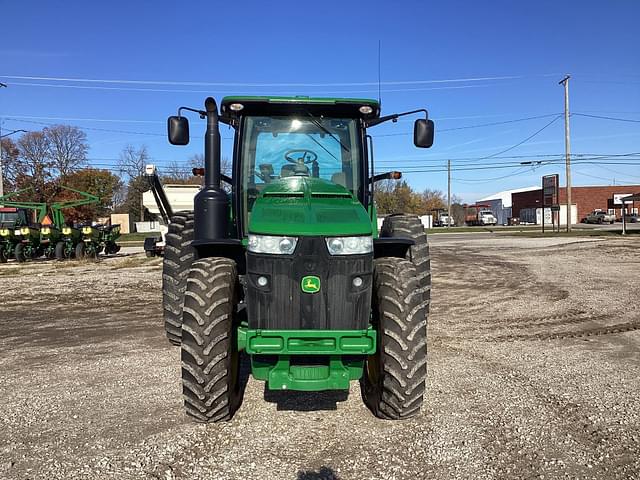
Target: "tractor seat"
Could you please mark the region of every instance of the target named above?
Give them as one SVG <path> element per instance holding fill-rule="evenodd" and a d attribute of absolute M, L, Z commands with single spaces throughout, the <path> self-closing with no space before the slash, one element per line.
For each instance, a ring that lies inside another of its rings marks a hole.
<path fill-rule="evenodd" d="M 306 165 L 302 165 L 286 164 L 281 169 L 280 177 L 283 178 L 291 176 L 309 176 L 309 170 Z"/>

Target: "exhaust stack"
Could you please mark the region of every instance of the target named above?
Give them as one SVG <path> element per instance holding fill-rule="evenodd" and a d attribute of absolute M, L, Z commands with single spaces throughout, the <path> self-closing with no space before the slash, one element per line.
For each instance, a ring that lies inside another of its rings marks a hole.
<path fill-rule="evenodd" d="M 204 188 L 194 197 L 194 244 L 228 238 L 228 229 L 229 203 L 227 194 L 221 188 L 221 151 L 217 104 L 212 97 L 208 97 L 205 102 L 207 125 L 205 136 L 204 157 L 205 169 Z"/>

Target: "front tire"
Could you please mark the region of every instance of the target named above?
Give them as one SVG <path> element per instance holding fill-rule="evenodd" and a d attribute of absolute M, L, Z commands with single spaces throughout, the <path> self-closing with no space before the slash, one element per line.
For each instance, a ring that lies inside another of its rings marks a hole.
<path fill-rule="evenodd" d="M 377 418 L 396 420 L 409 418 L 419 414 L 425 390 L 427 367 L 427 301 L 423 293 L 425 287 L 420 285 L 416 275 L 416 268 L 411 262 L 398 258 L 384 257 L 375 260 L 373 302 L 373 324 L 377 331 L 377 350 L 375 354 L 368 357 L 361 382 L 361 389 L 364 402 Z"/>
<path fill-rule="evenodd" d="M 195 257 L 193 248 L 191 244 L 194 234 L 194 219 L 193 212 L 185 211 L 174 215 L 171 219 L 165 241 L 162 282 L 164 325 L 167 338 L 171 344 L 179 346 L 181 341 L 182 309 L 189 271 Z"/>
<path fill-rule="evenodd" d="M 234 317 L 238 293 L 237 289 L 238 281 L 235 262 L 229 259 L 213 257 L 194 261 L 188 273 L 184 302 L 181 333 L 182 384 L 186 413 L 197 421 L 206 423 L 230 420 L 240 403 L 241 397 L 241 388 L 239 380 L 239 353 L 237 347 L 237 335 Z"/>

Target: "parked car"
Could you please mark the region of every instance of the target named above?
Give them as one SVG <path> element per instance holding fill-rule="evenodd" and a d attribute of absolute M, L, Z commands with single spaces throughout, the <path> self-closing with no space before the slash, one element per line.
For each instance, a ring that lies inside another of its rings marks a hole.
<path fill-rule="evenodd" d="M 625 221 L 628 223 L 636 223 L 640 222 L 640 215 L 636 214 L 626 214 L 625 217 Z M 622 219 L 619 220 L 622 221 Z"/>
<path fill-rule="evenodd" d="M 615 220 L 615 215 L 611 214 L 601 210 L 594 210 L 593 212 L 589 213 L 585 219 L 584 218 L 584 223 L 590 223 L 599 224 L 608 223 L 613 224 Z"/>

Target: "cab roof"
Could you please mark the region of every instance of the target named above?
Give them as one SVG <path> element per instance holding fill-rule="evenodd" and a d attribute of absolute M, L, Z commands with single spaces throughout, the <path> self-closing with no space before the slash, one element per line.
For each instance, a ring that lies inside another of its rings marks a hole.
<path fill-rule="evenodd" d="M 365 119 L 378 118 L 380 114 L 380 105 L 377 100 L 352 98 L 319 97 L 297 96 L 288 97 L 280 96 L 227 96 L 222 99 L 221 108 L 222 115 L 228 117 L 237 117 L 243 115 L 289 115 L 299 113 L 310 113 L 314 115 L 322 115 L 347 118 L 361 118 Z M 364 114 L 359 110 L 364 106 L 371 106 L 371 113 Z M 242 104 L 242 110 L 234 111 L 229 107 L 233 104 Z"/>

